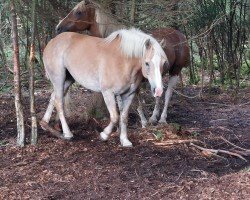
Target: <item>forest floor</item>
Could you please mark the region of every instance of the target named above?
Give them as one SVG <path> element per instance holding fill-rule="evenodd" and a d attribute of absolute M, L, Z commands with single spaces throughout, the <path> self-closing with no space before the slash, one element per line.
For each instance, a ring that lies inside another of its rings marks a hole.
<path fill-rule="evenodd" d="M 225 150 L 233 152 L 240 149 L 229 144 L 227 140 L 240 147 L 250 150 L 250 89 L 241 89 L 238 100 L 234 101 L 229 94 L 215 88 L 210 92 L 205 88 L 202 98 L 185 98 L 175 94 L 170 104 L 167 121 L 167 125 L 150 126 L 145 129 L 140 128 L 139 118 L 133 107 L 129 119 L 129 137 L 134 146 L 130 148 L 121 148 L 118 135 L 115 131 L 107 142 L 100 141 L 98 132 L 108 123 L 108 118 L 100 119 L 91 118 L 86 121 L 84 111 L 90 101 L 93 94 L 82 89 L 73 89 L 72 98 L 76 105 L 74 115 L 69 120 L 70 127 L 75 137 L 72 141 L 65 141 L 52 137 L 48 132 L 43 130 L 39 127 L 39 137 L 37 146 L 27 145 L 23 148 L 15 146 L 16 138 L 16 129 L 14 99 L 13 95 L 1 94 L 0 100 L 0 199 L 6 200 L 13 199 L 42 199 L 46 200 L 63 199 L 79 200 L 88 199 L 198 199 L 223 199 L 227 200 L 236 199 L 250 199 L 250 157 L 243 156 L 245 160 L 238 157 L 221 153 L 215 155 L 208 151 L 202 151 L 191 144 L 207 148 Z M 40 89 L 36 94 L 38 118 L 41 119 L 44 113 L 50 97 L 50 89 Z M 199 92 L 201 88 L 185 87 L 183 93 L 192 96 Z M 153 99 L 145 94 L 147 114 L 153 109 Z M 24 98 L 26 118 L 28 115 L 28 94 Z M 26 132 L 28 135 L 29 122 L 26 122 Z"/>

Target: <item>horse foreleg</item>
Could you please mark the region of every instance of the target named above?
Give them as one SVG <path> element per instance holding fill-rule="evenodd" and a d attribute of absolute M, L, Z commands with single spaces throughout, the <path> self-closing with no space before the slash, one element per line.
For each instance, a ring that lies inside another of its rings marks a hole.
<path fill-rule="evenodd" d="M 142 128 L 146 128 L 147 124 L 147 120 L 145 116 L 143 111 L 143 107 L 140 94 L 139 91 L 136 96 L 137 96 L 138 103 L 138 107 L 137 109 L 139 116 L 141 120 L 141 122 Z"/>
<path fill-rule="evenodd" d="M 157 118 L 159 117 L 160 113 L 160 97 L 156 97 L 155 100 L 155 105 L 152 116 L 149 118 L 149 122 L 152 124 L 156 124 L 157 122 Z"/>
<path fill-rule="evenodd" d="M 127 129 L 128 113 L 130 106 L 135 95 L 135 93 L 131 93 L 133 94 L 126 95 L 122 97 L 123 103 L 124 106 L 122 111 L 120 115 L 120 141 L 122 146 L 125 147 L 132 147 L 132 143 L 128 140 L 127 133 Z"/>
<path fill-rule="evenodd" d="M 105 102 L 107 107 L 110 114 L 110 122 L 108 126 L 100 133 L 100 138 L 105 141 L 108 139 L 110 135 L 113 130 L 114 126 L 117 124 L 118 120 L 118 114 L 116 105 L 115 96 L 113 93 L 114 92 L 106 91 L 104 92 L 102 92 L 104 99 Z"/>
<path fill-rule="evenodd" d="M 171 99 L 173 91 L 173 88 L 177 85 L 179 77 L 177 76 L 171 76 L 168 83 L 168 87 L 166 92 L 165 95 L 165 99 L 163 113 L 162 111 L 161 117 L 159 121 L 161 123 L 166 123 L 167 113 L 167 111 L 170 99 Z"/>

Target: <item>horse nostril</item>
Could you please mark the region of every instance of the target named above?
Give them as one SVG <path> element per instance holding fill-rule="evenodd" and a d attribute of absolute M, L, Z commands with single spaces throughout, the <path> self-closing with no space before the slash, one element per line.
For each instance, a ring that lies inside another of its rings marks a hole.
<path fill-rule="evenodd" d="M 59 34 L 62 32 L 62 28 L 61 27 L 57 27 L 59 28 L 56 28 L 56 33 Z"/>

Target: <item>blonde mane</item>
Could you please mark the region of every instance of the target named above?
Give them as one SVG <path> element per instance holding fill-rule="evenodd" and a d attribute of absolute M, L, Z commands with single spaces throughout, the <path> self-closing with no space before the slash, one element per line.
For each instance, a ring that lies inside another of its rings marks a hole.
<path fill-rule="evenodd" d="M 133 57 L 143 58 L 145 53 L 146 48 L 145 44 L 147 40 L 151 40 L 150 41 L 153 46 L 156 53 L 157 54 L 161 56 L 167 60 L 167 57 L 160 44 L 151 36 L 137 29 L 133 28 L 128 30 L 126 29 L 122 29 L 114 32 L 109 36 L 105 39 L 107 43 L 109 43 L 116 39 L 118 37 L 119 37 L 121 41 L 120 43 L 120 47 L 123 53 L 127 56 L 132 58 Z"/>

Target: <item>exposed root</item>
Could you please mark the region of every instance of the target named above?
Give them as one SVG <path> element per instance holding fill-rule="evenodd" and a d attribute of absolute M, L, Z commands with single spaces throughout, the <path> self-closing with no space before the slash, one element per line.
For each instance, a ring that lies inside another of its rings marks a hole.
<path fill-rule="evenodd" d="M 243 153 L 239 151 L 239 153 L 237 153 L 225 150 L 217 149 L 210 149 L 201 147 L 192 143 L 190 143 L 190 145 L 195 147 L 200 150 L 201 150 L 207 154 L 210 154 L 208 153 L 216 155 L 219 153 L 222 153 L 227 154 L 233 156 L 235 156 L 245 161 L 246 162 L 248 161 L 243 157 L 244 155 Z"/>
<path fill-rule="evenodd" d="M 240 147 L 232 143 L 223 137 L 221 136 L 220 138 L 227 143 L 233 146 L 238 149 L 245 151 L 250 151 L 250 150 Z"/>
<path fill-rule="evenodd" d="M 199 142 L 199 141 L 194 139 L 190 140 L 191 139 L 187 140 L 171 140 L 160 142 L 154 142 L 155 145 L 160 146 L 174 145 L 179 144 L 188 143 L 195 142 Z"/>

